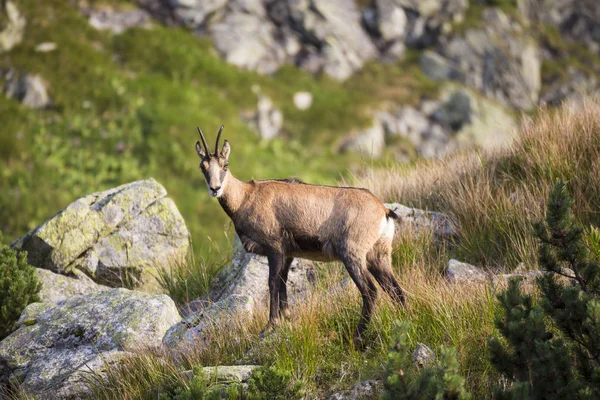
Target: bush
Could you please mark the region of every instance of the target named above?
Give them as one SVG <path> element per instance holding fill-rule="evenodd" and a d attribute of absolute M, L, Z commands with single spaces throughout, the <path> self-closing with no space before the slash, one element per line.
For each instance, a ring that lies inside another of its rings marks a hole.
<path fill-rule="evenodd" d="M 223 385 L 219 384 L 212 384 L 203 372 L 201 368 L 193 368 L 194 375 L 189 385 L 177 387 L 160 395 L 160 400 L 209 400 L 232 399 L 242 399 L 241 390 L 238 384 Z"/>
<path fill-rule="evenodd" d="M 260 368 L 254 371 L 251 378 L 248 383 L 248 400 L 290 400 L 302 398 L 302 383 L 294 380 L 292 376 L 291 372 L 280 369 L 274 366 Z"/>
<path fill-rule="evenodd" d="M 465 379 L 460 375 L 455 353 L 453 349 L 442 347 L 440 361 L 435 365 L 424 368 L 420 370 L 413 366 L 410 353 L 406 351 L 408 346 L 407 325 L 397 323 L 397 328 L 392 347 L 388 355 L 387 378 L 385 384 L 385 392 L 383 398 L 387 400 L 400 399 L 459 399 L 464 400 L 472 398 L 464 387 Z"/>
<path fill-rule="evenodd" d="M 547 205 L 546 221 L 535 224 L 535 233 L 540 242 L 539 259 L 540 266 L 548 272 L 536 280 L 540 295 L 539 303 L 535 305 L 531 296 L 521 294 L 519 282 L 511 281 L 508 291 L 499 296 L 505 312 L 496 322 L 502 337 L 491 340 L 492 363 L 512 383 L 512 387 L 501 393 L 501 398 L 600 398 L 600 292 L 600 265 L 586 245 L 582 229 L 575 224 L 571 211 L 573 200 L 563 182 L 558 182 L 551 191 Z M 591 234 L 590 239 L 597 239 L 597 235 Z"/>
<path fill-rule="evenodd" d="M 23 310 L 28 304 L 39 301 L 38 293 L 42 285 L 38 282 L 35 272 L 35 268 L 27 263 L 27 255 L 25 251 L 17 251 L 10 248 L 9 246 L 2 244 L 0 235 L 0 340 L 9 335 L 12 331 L 15 323 L 20 316 Z"/>

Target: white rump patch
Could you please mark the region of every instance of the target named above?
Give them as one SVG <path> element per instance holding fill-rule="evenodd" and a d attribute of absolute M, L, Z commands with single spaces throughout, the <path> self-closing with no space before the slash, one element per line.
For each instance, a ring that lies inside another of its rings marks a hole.
<path fill-rule="evenodd" d="M 394 235 L 395 225 L 394 221 L 390 218 L 384 217 L 381 221 L 380 225 L 379 234 L 379 238 L 384 238 L 393 239 Z"/>

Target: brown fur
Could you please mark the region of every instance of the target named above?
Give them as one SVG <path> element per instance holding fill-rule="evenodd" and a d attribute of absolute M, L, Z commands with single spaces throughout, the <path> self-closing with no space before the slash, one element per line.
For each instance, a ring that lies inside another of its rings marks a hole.
<path fill-rule="evenodd" d="M 374 307 L 377 295 L 376 281 L 399 304 L 404 304 L 404 294 L 392 272 L 391 261 L 391 250 L 392 238 L 380 235 L 380 223 L 385 218 L 398 218 L 368 190 L 349 187 L 337 187 L 306 184 L 296 179 L 241 182 L 226 169 L 230 147 L 226 141 L 219 155 L 206 155 L 204 151 L 198 150 L 206 180 L 214 194 L 223 186 L 219 202 L 233 222 L 237 233 L 247 251 L 257 254 L 267 256 L 269 264 L 269 281 L 270 303 L 269 327 L 275 324 L 287 308 L 287 295 L 286 284 L 289 267 L 294 257 L 320 261 L 342 261 L 363 297 L 363 310 L 356 334 L 356 339 L 361 339 Z"/>

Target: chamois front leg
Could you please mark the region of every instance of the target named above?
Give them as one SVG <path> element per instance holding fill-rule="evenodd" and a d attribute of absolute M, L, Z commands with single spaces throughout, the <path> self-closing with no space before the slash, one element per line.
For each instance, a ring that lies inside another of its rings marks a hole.
<path fill-rule="evenodd" d="M 280 291 L 282 280 L 281 273 L 285 265 L 286 259 L 285 255 L 281 250 L 270 249 L 267 251 L 267 255 L 269 266 L 269 281 L 268 279 L 270 305 L 269 306 L 269 320 L 267 325 L 265 331 L 272 329 L 279 321 L 280 304 L 279 300 Z"/>
<path fill-rule="evenodd" d="M 293 258 L 286 258 L 284 266 L 281 272 L 281 280 L 279 292 L 279 304 L 280 310 L 279 308 L 280 317 L 285 318 L 289 317 L 288 303 L 287 296 L 287 283 L 289 270 L 292 262 L 293 262 Z"/>

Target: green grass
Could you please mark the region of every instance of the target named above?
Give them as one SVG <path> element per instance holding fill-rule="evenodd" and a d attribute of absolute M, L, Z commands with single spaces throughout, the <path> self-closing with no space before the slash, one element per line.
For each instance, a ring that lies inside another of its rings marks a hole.
<path fill-rule="evenodd" d="M 153 177 L 165 186 L 181 212 L 191 232 L 196 256 L 213 257 L 208 250 L 212 246 L 226 247 L 231 225 L 217 203 L 208 197 L 193 146 L 198 137 L 194 127 L 200 125 L 211 142 L 219 125 L 225 124 L 224 136 L 232 145 L 231 171 L 240 179 L 297 176 L 307 182 L 333 184 L 346 176 L 349 170 L 363 167 L 360 155 L 336 154 L 335 147 L 341 137 L 350 131 L 371 124 L 371 110 L 382 100 L 417 101 L 418 93 L 434 95 L 436 86 L 418 73 L 415 56 L 395 65 L 370 65 L 360 74 L 343 83 L 323 77 L 313 77 L 293 67 L 284 67 L 271 77 L 237 69 L 220 59 L 207 39 L 199 38 L 186 30 L 155 25 L 152 29 L 132 29 L 119 36 L 93 29 L 74 7 L 60 0 L 18 0 L 17 5 L 29 23 L 23 43 L 0 57 L 0 68 L 40 74 L 47 83 L 53 106 L 46 110 L 29 110 L 12 100 L 0 96 L 0 117 L 3 122 L 0 137 L 0 228 L 10 240 L 22 235 L 80 196 L 138 179 Z M 253 85 L 258 85 L 283 110 L 285 138 L 263 143 L 241 120 L 239 113 L 256 108 L 256 97 L 252 92 Z M 293 106 L 293 93 L 309 90 L 313 96 L 312 108 L 302 111 Z M 56 42 L 57 50 L 47 53 L 34 52 L 35 45 L 46 41 Z M 128 1 L 100 1 L 91 5 L 103 4 L 119 8 L 132 7 Z"/>
<path fill-rule="evenodd" d="M 190 384 L 181 375 L 181 371 L 200 366 L 242 364 L 274 365 L 279 370 L 289 372 L 294 379 L 302 383 L 308 398 L 323 398 L 333 391 L 347 389 L 363 379 L 384 379 L 389 344 L 394 334 L 396 320 L 408 324 L 408 347 L 401 350 L 411 353 L 418 343 L 425 343 L 437 352 L 441 346 L 450 346 L 458 348 L 460 372 L 466 377 L 467 388 L 478 398 L 488 398 L 498 378 L 487 359 L 487 338 L 494 333 L 493 320 L 497 308 L 492 290 L 487 284 L 449 285 L 439 272 L 450 256 L 447 248 L 434 245 L 430 235 L 417 236 L 406 235 L 395 245 L 393 265 L 408 296 L 407 309 L 398 308 L 382 292 L 372 321 L 366 334 L 367 349 L 354 348 L 352 337 L 359 318 L 361 302 L 358 292 L 351 283 L 347 288 L 338 285 L 348 275 L 340 264 L 317 264 L 318 282 L 312 292 L 303 302 L 292 307 L 292 317 L 282 322 L 271 335 L 261 341 L 259 334 L 267 321 L 267 309 L 262 309 L 250 323 L 242 323 L 233 318 L 228 318 L 226 330 L 217 325 L 209 329 L 204 344 L 183 352 L 183 357 L 178 357 L 168 352 L 148 352 L 134 355 L 121 366 L 111 370 L 107 381 L 95 386 L 94 397 L 101 399 L 151 399 L 178 386 L 185 387 Z"/>

